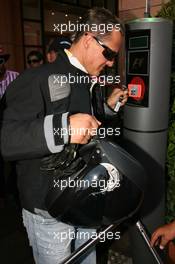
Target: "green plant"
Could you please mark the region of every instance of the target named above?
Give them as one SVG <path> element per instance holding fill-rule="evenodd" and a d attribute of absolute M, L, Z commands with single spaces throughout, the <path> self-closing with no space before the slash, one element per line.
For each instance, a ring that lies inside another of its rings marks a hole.
<path fill-rule="evenodd" d="M 174 20 L 175 18 L 175 0 L 170 0 L 169 2 L 163 5 L 160 11 L 157 16 L 160 17 L 162 17 Z"/>
<path fill-rule="evenodd" d="M 172 0 L 167 3 L 163 5 L 160 11 L 157 16 L 162 17 L 173 20 L 174 27 L 173 34 L 173 39 L 172 60 L 172 69 L 171 82 L 170 99 L 170 103 L 169 122 L 168 137 L 167 158 L 166 166 L 167 168 L 167 208 L 166 221 L 168 222 L 174 219 L 175 219 L 175 0 Z"/>
<path fill-rule="evenodd" d="M 174 219 L 175 219 L 175 96 L 173 97 L 174 96 L 170 97 L 173 99 L 172 102 L 170 114 L 170 118 L 168 135 L 168 139 L 167 158 L 167 164 L 168 178 L 168 182 L 167 201 L 167 220 L 168 222 Z M 171 88 L 172 90 L 171 95 L 174 95 L 175 89 L 175 72 L 172 77 L 172 84 Z"/>

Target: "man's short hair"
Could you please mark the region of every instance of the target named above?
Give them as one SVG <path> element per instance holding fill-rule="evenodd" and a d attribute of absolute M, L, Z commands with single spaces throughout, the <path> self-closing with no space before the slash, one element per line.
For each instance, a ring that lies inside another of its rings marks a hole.
<path fill-rule="evenodd" d="M 77 26 L 77 30 L 72 37 L 73 43 L 78 42 L 78 41 L 86 32 L 90 32 L 95 34 L 95 36 L 99 36 L 100 38 L 104 38 L 108 36 L 112 33 L 112 29 L 117 28 L 115 29 L 119 31 L 124 35 L 125 30 L 123 25 L 119 18 L 118 18 L 114 15 L 108 10 L 104 8 L 94 7 L 96 8 L 90 9 L 89 9 L 85 16 L 82 19 Z"/>
<path fill-rule="evenodd" d="M 44 62 L 44 57 L 42 53 L 40 51 L 36 50 L 33 50 L 29 52 L 27 56 L 27 60 L 30 60 L 28 59 L 32 56 L 38 57 L 36 58 L 40 61 L 43 60 Z"/>

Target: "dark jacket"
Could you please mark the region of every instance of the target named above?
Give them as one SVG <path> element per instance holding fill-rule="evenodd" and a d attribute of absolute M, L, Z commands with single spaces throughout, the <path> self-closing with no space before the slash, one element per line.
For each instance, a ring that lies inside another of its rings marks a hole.
<path fill-rule="evenodd" d="M 36 211 L 36 209 L 40 209 L 45 210 L 44 200 L 51 182 L 51 177 L 40 169 L 41 161 L 42 158 L 53 153 L 61 152 L 69 141 L 68 135 L 61 135 L 60 130 L 68 128 L 68 115 L 76 113 L 87 113 L 91 114 L 91 107 L 90 88 L 91 84 L 87 79 L 82 83 L 77 82 L 69 84 L 64 77 L 70 74 L 73 76 L 82 76 L 88 75 L 71 65 L 65 53 L 60 51 L 57 60 L 51 64 L 47 64 L 35 69 L 27 70 L 16 79 L 8 88 L 3 100 L 3 108 L 1 124 L 1 153 L 4 158 L 8 160 L 15 160 L 17 165 L 18 184 L 22 207 L 32 212 Z M 64 78 L 64 85 L 59 81 Z M 103 112 L 102 104 L 99 113 Z"/>

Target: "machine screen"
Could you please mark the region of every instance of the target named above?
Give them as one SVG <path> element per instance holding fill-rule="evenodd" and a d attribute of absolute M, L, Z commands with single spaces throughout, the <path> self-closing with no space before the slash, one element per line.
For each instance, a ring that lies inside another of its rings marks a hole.
<path fill-rule="evenodd" d="M 148 48 L 148 36 L 142 36 L 138 37 L 131 37 L 129 40 L 129 48 L 131 49 L 144 48 Z"/>
<path fill-rule="evenodd" d="M 148 75 L 149 73 L 149 51 L 147 50 L 145 51 L 129 51 L 128 54 L 129 63 L 128 64 L 128 74 L 137 75 Z"/>

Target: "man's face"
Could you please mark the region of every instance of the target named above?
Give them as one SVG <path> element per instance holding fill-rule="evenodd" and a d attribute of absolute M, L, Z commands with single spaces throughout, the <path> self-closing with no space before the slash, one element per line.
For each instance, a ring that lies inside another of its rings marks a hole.
<path fill-rule="evenodd" d="M 29 68 L 34 68 L 39 67 L 42 63 L 43 65 L 43 60 L 39 60 L 36 56 L 32 55 L 34 56 L 30 56 L 27 62 L 28 62 Z"/>
<path fill-rule="evenodd" d="M 105 66 L 112 67 L 115 59 L 107 59 L 104 55 L 106 51 L 103 45 L 107 47 L 111 50 L 117 53 L 118 53 L 122 43 L 122 39 L 123 39 L 122 35 L 119 31 L 113 30 L 110 35 L 105 38 L 101 37 L 97 37 L 97 39 L 94 38 L 93 34 L 90 34 L 84 37 L 87 37 L 86 50 L 84 58 L 84 65 L 89 74 L 93 76 L 98 76 Z"/>
<path fill-rule="evenodd" d="M 55 61 L 57 57 L 57 52 L 56 52 L 53 50 L 47 53 L 47 59 L 49 63 L 51 63 Z"/>

